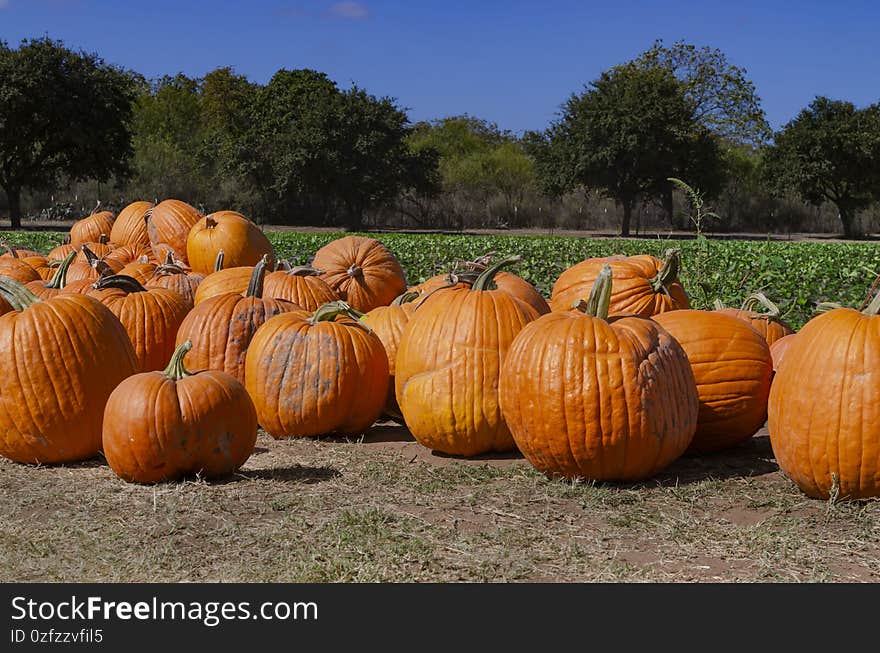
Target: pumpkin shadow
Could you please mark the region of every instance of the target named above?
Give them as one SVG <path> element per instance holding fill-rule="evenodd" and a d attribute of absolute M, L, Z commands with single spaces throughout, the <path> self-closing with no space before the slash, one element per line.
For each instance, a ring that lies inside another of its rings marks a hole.
<path fill-rule="evenodd" d="M 417 442 L 406 427 L 395 422 L 390 421 L 375 424 L 361 436 L 349 436 L 330 433 L 314 438 L 320 441 L 347 444 L 376 444 L 400 442 Z"/>
<path fill-rule="evenodd" d="M 524 455 L 519 450 L 515 450 L 504 452 L 492 452 L 470 456 L 465 456 L 449 454 L 435 450 L 431 450 L 431 455 L 435 457 L 451 460 L 470 461 L 499 461 L 524 459 Z"/>
<path fill-rule="evenodd" d="M 335 479 L 342 475 L 340 471 L 335 468 L 327 466 L 315 467 L 295 464 L 290 466 L 255 469 L 240 470 L 233 476 L 220 480 L 219 483 L 225 484 L 253 480 L 269 480 L 300 484 L 314 484 Z"/>
<path fill-rule="evenodd" d="M 720 480 L 753 477 L 778 472 L 779 468 L 773 454 L 769 437 L 765 434 L 755 436 L 736 446 L 711 454 L 689 454 L 682 456 L 653 478 L 648 483 L 666 487 L 696 483 L 711 479 Z"/>

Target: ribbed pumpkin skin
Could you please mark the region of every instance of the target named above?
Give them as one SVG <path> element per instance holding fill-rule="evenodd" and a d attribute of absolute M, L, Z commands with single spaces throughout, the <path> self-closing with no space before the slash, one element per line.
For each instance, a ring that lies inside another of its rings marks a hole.
<path fill-rule="evenodd" d="M 657 275 L 663 265 L 663 261 L 650 255 L 638 255 L 629 257 L 619 256 L 587 259 L 565 270 L 555 282 L 551 293 L 550 308 L 554 311 L 569 311 L 578 300 L 586 300 L 601 269 L 606 264 L 611 265 L 613 277 L 613 289 L 609 311 L 610 316 L 627 314 L 648 317 L 670 311 L 690 308 L 689 300 L 681 283 L 677 280 L 667 285 L 668 294 L 654 291 L 649 281 Z"/>
<path fill-rule="evenodd" d="M 133 375 L 122 382 L 110 396 L 103 420 L 103 448 L 108 464 L 118 476 L 129 482 L 152 483 L 174 479 L 198 473 L 208 478 L 221 477 L 233 472 L 244 464 L 253 451 L 257 435 L 257 422 L 254 407 L 243 386 L 227 374 L 215 371 L 204 371 L 176 380 L 159 371 Z"/>
<path fill-rule="evenodd" d="M 144 285 L 149 289 L 154 288 L 164 288 L 176 292 L 185 298 L 190 305 L 195 306 L 195 297 L 198 287 L 205 277 L 201 275 L 192 273 L 169 273 L 157 272 L 147 279 Z"/>
<path fill-rule="evenodd" d="M 164 369 L 175 349 L 175 338 L 179 327 L 191 308 L 182 296 L 172 291 L 164 289 L 153 289 L 146 292 L 136 292 L 128 293 L 119 288 L 91 289 L 87 294 L 104 304 L 119 319 L 129 336 L 141 371 L 151 371 Z"/>
<path fill-rule="evenodd" d="M 254 266 L 245 266 L 241 267 L 229 268 L 210 273 L 199 284 L 195 291 L 194 298 L 194 306 L 212 297 L 229 293 L 243 294 L 247 289 L 254 271 Z"/>
<path fill-rule="evenodd" d="M 224 267 L 230 268 L 256 265 L 264 255 L 268 256 L 267 264 L 270 270 L 274 267 L 274 249 L 262 230 L 250 220 L 241 214 L 233 211 L 219 211 L 202 218 L 194 224 L 189 233 L 186 245 L 189 265 L 194 272 L 205 275 L 214 271 L 215 261 L 220 250 L 224 251 Z"/>
<path fill-rule="evenodd" d="M 115 220 L 109 235 L 110 241 L 122 245 L 150 249 L 150 240 L 146 225 L 145 214 L 154 206 L 152 202 L 144 201 L 137 201 L 128 205 L 121 210 Z"/>
<path fill-rule="evenodd" d="M 770 346 L 770 350 L 774 372 L 777 370 L 782 360 L 786 354 L 793 341 L 796 334 L 792 333 L 775 340 Z"/>
<path fill-rule="evenodd" d="M 501 415 L 498 396 L 498 388 L 501 364 L 514 338 L 525 325 L 539 316 L 534 308 L 501 290 L 456 289 L 438 290 L 414 312 L 398 346 L 395 371 L 396 398 L 405 421 L 413 436 L 426 447 L 451 455 L 470 456 L 493 451 L 502 452 L 516 449 L 513 438 Z"/>
<path fill-rule="evenodd" d="M 700 406 L 696 433 L 689 449 L 690 453 L 711 453 L 733 446 L 750 438 L 764 425 L 767 415 L 767 404 L 772 374 L 772 361 L 766 340 L 754 329 L 742 320 L 713 311 L 684 310 L 658 314 L 653 319 L 667 330 L 683 347 L 691 365 L 699 394 Z"/>
<path fill-rule="evenodd" d="M 695 434 L 699 404 L 697 389 L 685 351 L 671 335 L 651 320 L 635 317 L 613 318 L 608 322 L 573 310 L 548 314 L 526 326 L 513 341 L 502 369 L 500 392 L 502 413 L 522 454 L 539 470 L 551 476 L 598 480 L 635 481 L 653 476 L 685 452 Z"/>
<path fill-rule="evenodd" d="M 396 359 L 399 342 L 416 306 L 416 302 L 409 302 L 399 305 L 394 305 L 375 307 L 361 320 L 373 330 L 382 342 L 388 359 L 389 375 L 389 386 L 385 409 L 386 413 L 397 419 L 403 419 L 396 399 L 395 380 Z"/>
<path fill-rule="evenodd" d="M 84 280 L 92 282 L 97 280 L 101 275 L 100 271 L 78 256 L 76 260 L 70 266 L 67 277 L 68 283 Z M 125 267 L 117 261 L 110 259 L 102 259 L 114 274 L 118 273 Z"/>
<path fill-rule="evenodd" d="M 109 239 L 114 223 L 114 213 L 107 211 L 103 211 L 91 215 L 75 222 L 70 231 L 70 243 L 73 245 L 80 245 L 86 243 L 98 242 L 102 234 Z"/>
<path fill-rule="evenodd" d="M 151 278 L 157 267 L 154 263 L 133 262 L 125 265 L 118 273 L 119 274 L 130 276 L 134 278 L 141 284 L 146 284 Z"/>
<path fill-rule="evenodd" d="M 34 281 L 40 281 L 41 277 L 31 266 L 19 259 L 8 257 L 0 258 L 0 276 L 7 277 L 24 284 Z"/>
<path fill-rule="evenodd" d="M 290 301 L 308 311 L 314 311 L 323 304 L 339 300 L 339 296 L 324 280 L 317 276 L 302 276 L 291 274 L 284 270 L 280 270 L 266 274 L 263 293 L 264 297 L 271 297 Z"/>
<path fill-rule="evenodd" d="M 240 294 L 229 293 L 213 297 L 201 303 L 186 316 L 177 332 L 176 342 L 178 346 L 190 339 L 194 346 L 187 354 L 184 361 L 187 368 L 194 371 L 210 369 L 224 371 L 243 383 L 245 378 L 245 358 L 252 339 L 258 328 L 271 317 L 300 308 L 294 304 L 281 300 L 253 297 L 244 297 Z"/>
<path fill-rule="evenodd" d="M 115 248 L 104 256 L 103 258 L 115 260 L 124 265 L 138 262 L 142 257 L 146 257 L 147 261 L 151 263 L 156 264 L 151 248 L 138 245 L 124 245 Z"/>
<path fill-rule="evenodd" d="M 785 322 L 777 318 L 771 318 L 759 312 L 738 309 L 736 308 L 722 308 L 715 311 L 744 321 L 749 324 L 759 332 L 765 339 L 769 345 L 773 345 L 777 340 L 794 333 L 793 329 Z"/>
<path fill-rule="evenodd" d="M 169 252 L 173 253 L 175 259 L 188 264 L 186 245 L 188 236 L 191 229 L 202 217 L 196 209 L 188 204 L 179 200 L 167 199 L 154 206 L 146 215 L 146 226 L 154 256 L 157 261 L 165 261 Z"/>
<path fill-rule="evenodd" d="M 315 436 L 324 434 L 359 435 L 365 432 L 383 412 L 389 382 L 387 357 L 379 337 L 347 317 L 309 324 L 310 312 L 293 311 L 273 317 L 260 327 L 251 342 L 245 364 L 246 387 L 256 406 L 259 424 L 274 438 Z"/>
<path fill-rule="evenodd" d="M 832 472 L 839 480 L 839 498 L 857 499 L 880 496 L 880 404 L 877 400 L 880 386 L 880 317 L 864 315 L 852 309 L 843 308 L 830 311 L 813 318 L 797 333 L 776 372 L 769 399 L 768 424 L 772 448 L 777 461 L 784 472 L 803 492 L 812 497 L 828 499 L 833 485 Z"/>
<path fill-rule="evenodd" d="M 80 246 L 76 246 L 66 243 L 57 246 L 51 250 L 49 252 L 46 256 L 49 261 L 62 261 L 71 251 L 79 251 Z"/>
<path fill-rule="evenodd" d="M 0 426 L 0 455 L 20 463 L 65 463 L 91 458 L 99 452 L 101 444 L 101 424 L 106 402 L 114 388 L 125 378 L 139 371 L 131 343 L 118 319 L 95 299 L 80 295 L 65 295 L 35 304 L 20 312 L 14 311 L 0 317 Z"/>
<path fill-rule="evenodd" d="M 534 286 L 517 275 L 503 271 L 498 271 L 493 279 L 498 289 L 506 292 L 532 306 L 541 315 L 551 312 L 547 302 Z M 435 290 L 448 285 L 447 275 L 437 275 L 409 289 L 422 295 L 426 295 Z M 464 287 L 464 283 L 459 286 Z"/>
<path fill-rule="evenodd" d="M 368 312 L 377 306 L 388 305 L 407 288 L 404 272 L 397 259 L 386 246 L 377 240 L 358 236 L 347 236 L 332 241 L 317 251 L 312 262 L 312 266 L 323 271 L 322 277 L 340 298 L 359 311 Z"/>

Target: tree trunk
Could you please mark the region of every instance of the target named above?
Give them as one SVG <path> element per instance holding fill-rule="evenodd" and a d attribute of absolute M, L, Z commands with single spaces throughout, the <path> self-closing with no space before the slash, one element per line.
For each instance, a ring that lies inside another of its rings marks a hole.
<path fill-rule="evenodd" d="M 353 203 L 346 203 L 345 231 L 352 232 L 362 231 L 363 227 L 363 210 L 358 206 Z"/>
<path fill-rule="evenodd" d="M 9 204 L 11 228 L 13 230 L 20 230 L 22 215 L 20 197 L 21 191 L 17 188 L 6 188 L 5 190 Z"/>
<path fill-rule="evenodd" d="M 853 239 L 858 237 L 857 229 L 856 229 L 854 212 L 847 206 L 838 204 L 839 214 L 844 230 L 844 237 L 847 239 Z"/>
<path fill-rule="evenodd" d="M 661 197 L 661 202 L 662 208 L 669 222 L 671 228 L 674 229 L 680 228 L 676 221 L 674 213 L 673 188 L 670 186 L 663 190 Z"/>
<path fill-rule="evenodd" d="M 622 200 L 621 203 L 623 210 L 623 217 L 620 235 L 623 236 L 630 236 L 630 230 L 631 218 L 633 203 L 631 200 Z"/>

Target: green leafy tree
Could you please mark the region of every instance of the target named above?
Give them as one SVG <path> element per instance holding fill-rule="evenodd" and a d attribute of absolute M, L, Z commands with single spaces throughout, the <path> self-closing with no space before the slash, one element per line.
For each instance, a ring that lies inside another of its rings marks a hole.
<path fill-rule="evenodd" d="M 129 172 L 129 160 L 132 153 L 131 131 L 132 103 L 139 81 L 134 75 L 104 62 L 97 55 L 70 50 L 59 41 L 42 38 L 22 42 L 16 50 L 0 41 L 0 184 L 5 192 L 9 205 L 12 228 L 20 229 L 22 216 L 21 195 L 24 189 L 36 190 L 50 188 L 62 178 L 71 180 L 124 178 Z"/>
<path fill-rule="evenodd" d="M 851 238 L 858 236 L 857 213 L 880 198 L 880 104 L 858 109 L 850 102 L 832 100 L 821 95 L 784 127 L 775 137 L 773 146 L 765 152 L 762 171 L 764 177 L 778 193 L 793 192 L 809 203 L 818 206 L 825 202 L 831 202 L 837 207 L 846 237 Z"/>

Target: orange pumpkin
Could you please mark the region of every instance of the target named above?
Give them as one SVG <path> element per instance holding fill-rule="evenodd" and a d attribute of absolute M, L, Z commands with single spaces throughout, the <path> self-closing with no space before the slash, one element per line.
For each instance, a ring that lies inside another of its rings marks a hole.
<path fill-rule="evenodd" d="M 441 289 L 419 305 L 413 314 L 399 342 L 395 364 L 396 399 L 406 423 L 415 438 L 426 447 L 448 454 L 470 456 L 492 451 L 508 451 L 516 448 L 511 434 L 502 417 L 499 406 L 498 387 L 501 364 L 514 338 L 525 325 L 539 316 L 533 307 L 503 291 L 489 289 L 494 275 L 501 267 L 519 261 L 519 256 L 498 261 L 481 273 L 470 288 Z"/>
<path fill-rule="evenodd" d="M 750 438 L 763 426 L 767 416 L 767 404 L 772 372 L 772 361 L 766 340 L 744 321 L 713 311 L 679 310 L 660 314 L 653 318 L 679 342 L 687 354 L 696 381 L 699 398 L 699 413 L 696 433 L 689 449 L 691 453 L 710 453 L 734 446 Z"/>
<path fill-rule="evenodd" d="M 174 199 L 166 199 L 150 209 L 145 214 L 145 219 L 147 231 L 154 256 L 157 261 L 165 261 L 169 252 L 173 253 L 175 259 L 188 263 L 187 259 L 186 244 L 190 230 L 203 216 L 193 207 L 182 201 Z"/>
<path fill-rule="evenodd" d="M 146 258 L 148 262 L 156 263 L 150 246 L 145 247 L 140 245 L 120 245 L 104 255 L 104 259 L 109 259 L 116 260 L 124 266 L 133 263 L 138 262 L 142 259 Z"/>
<path fill-rule="evenodd" d="M 182 295 L 191 305 L 195 305 L 195 294 L 200 284 L 204 279 L 203 275 L 188 271 L 181 262 L 174 261 L 173 255 L 169 253 L 168 257 L 163 265 L 156 267 L 145 283 L 146 288 L 166 288 Z"/>
<path fill-rule="evenodd" d="M 218 255 L 215 271 L 206 276 L 199 284 L 194 295 L 194 306 L 212 297 L 228 293 L 235 293 L 240 294 L 245 292 L 253 275 L 254 266 L 243 266 L 223 269 L 224 252 L 221 250 Z"/>
<path fill-rule="evenodd" d="M 389 304 L 407 288 L 404 272 L 397 259 L 387 247 L 375 239 L 357 236 L 347 236 L 332 241 L 317 251 L 312 262 L 314 267 L 323 271 L 322 277 L 338 296 L 356 310 L 363 312 L 367 312 L 377 306 Z"/>
<path fill-rule="evenodd" d="M 51 280 L 48 282 L 41 280 L 30 281 L 24 285 L 28 290 L 41 299 L 47 299 L 63 293 L 62 292 L 67 284 L 67 273 L 76 256 L 76 252 L 70 252 L 67 257 L 57 268 Z"/>
<path fill-rule="evenodd" d="M 607 313 L 612 293 L 612 269 L 606 265 L 598 276 L 589 299 L 571 310 L 549 313 L 526 325 L 513 341 L 502 368 L 500 386 L 501 411 L 519 449 L 537 469 L 551 476 L 597 480 L 634 481 L 653 476 L 686 451 L 696 431 L 699 404 L 697 389 L 686 353 L 670 334 L 650 319 L 634 317 L 609 318 Z"/>
<path fill-rule="evenodd" d="M 322 272 L 310 266 L 294 266 L 287 269 L 277 270 L 266 275 L 264 292 L 265 296 L 288 300 L 309 311 L 314 311 L 323 304 L 339 300 L 338 296 L 320 276 Z"/>
<path fill-rule="evenodd" d="M 150 241 L 146 226 L 146 213 L 154 206 L 152 202 L 144 201 L 136 201 L 129 204 L 120 211 L 114 222 L 109 234 L 110 241 L 120 245 L 135 248 L 150 248 Z"/>
<path fill-rule="evenodd" d="M 0 260 L 0 276 L 15 280 L 23 284 L 33 281 L 40 281 L 41 278 L 37 271 L 19 258 L 9 257 L 2 257 Z"/>
<path fill-rule="evenodd" d="M 76 258 L 70 267 L 67 273 L 67 283 L 83 280 L 95 281 L 103 276 L 119 273 L 124 266 L 117 261 L 110 259 L 108 260 L 100 257 L 93 252 L 89 245 L 82 245 L 80 248 Z"/>
<path fill-rule="evenodd" d="M 177 293 L 164 289 L 146 289 L 134 278 L 122 275 L 109 275 L 97 280 L 88 294 L 109 308 L 120 320 L 131 340 L 141 371 L 161 370 L 173 353 L 177 330 L 190 309 L 190 305 Z"/>
<path fill-rule="evenodd" d="M 191 374 L 185 367 L 182 359 L 192 344 L 184 342 L 175 352 L 165 370 L 137 374 L 124 380 L 109 397 L 104 415 L 102 435 L 104 454 L 111 469 L 121 478 L 129 482 L 150 483 L 171 480 L 194 474 L 210 478 L 227 476 L 242 466 L 253 452 L 257 435 L 257 424 L 254 406 L 242 384 L 228 374 L 211 370 Z"/>
<path fill-rule="evenodd" d="M 767 298 L 762 291 L 748 296 L 740 309 L 722 307 L 721 302 L 716 302 L 715 307 L 716 311 L 744 320 L 761 333 L 770 345 L 782 338 L 795 332 L 781 317 L 779 307 Z M 756 310 L 759 306 L 764 308 L 763 312 Z"/>
<path fill-rule="evenodd" d="M 880 294 L 863 312 L 848 308 L 837 308 L 814 317 L 793 338 L 777 369 L 769 397 L 768 424 L 771 444 L 776 460 L 783 471 L 808 496 L 825 499 L 859 499 L 880 496 L 880 409 L 876 400 L 880 377 Z"/>
<path fill-rule="evenodd" d="M 224 266 L 231 267 L 254 266 L 266 255 L 270 269 L 274 266 L 275 257 L 273 247 L 261 229 L 242 214 L 232 211 L 218 211 L 199 220 L 190 230 L 186 245 L 189 265 L 194 272 L 206 275 L 213 271 L 220 250 L 224 251 Z"/>
<path fill-rule="evenodd" d="M 669 250 L 664 261 L 648 255 L 620 256 L 587 259 L 565 270 L 555 282 L 551 293 L 550 308 L 555 311 L 567 311 L 579 301 L 587 297 L 601 269 L 608 263 L 613 273 L 613 288 L 609 311 L 610 316 L 629 314 L 647 317 L 669 311 L 689 308 L 689 300 L 678 278 L 680 255 L 678 250 Z"/>
<path fill-rule="evenodd" d="M 773 364 L 774 373 L 777 370 L 782 360 L 786 354 L 793 341 L 796 334 L 792 333 L 784 336 L 774 341 L 770 346 L 770 351 Z"/>
<path fill-rule="evenodd" d="M 255 404 L 259 423 L 274 438 L 315 436 L 324 434 L 359 435 L 366 431 L 381 414 L 385 403 L 389 381 L 387 356 L 379 337 L 357 319 L 357 315 L 342 301 L 321 306 L 316 312 L 292 311 L 278 315 L 265 322 L 253 337 L 245 362 L 245 385 Z"/>
<path fill-rule="evenodd" d="M 80 220 L 76 221 L 70 230 L 70 244 L 75 245 L 97 242 L 103 236 L 108 239 L 112 230 L 114 219 L 114 213 L 107 211 L 100 211 L 92 214 Z"/>
<path fill-rule="evenodd" d="M 249 345 L 257 329 L 265 322 L 276 315 L 293 310 L 302 310 L 295 304 L 282 300 L 262 297 L 266 263 L 262 261 L 253 268 L 251 281 L 245 293 L 227 293 L 212 297 L 196 306 L 185 318 L 178 329 L 176 340 L 178 345 L 190 340 L 194 346 L 187 356 L 186 363 L 189 368 L 196 370 L 208 369 L 221 370 L 244 382 L 244 367 Z"/>
<path fill-rule="evenodd" d="M 148 282 L 152 277 L 157 268 L 155 263 L 149 262 L 148 258 L 145 256 L 138 261 L 128 263 L 123 268 L 118 271 L 118 274 L 132 277 L 142 284 L 146 286 Z"/>
<path fill-rule="evenodd" d="M 106 402 L 112 391 L 122 380 L 138 371 L 136 359 L 130 341 L 118 319 L 95 299 L 81 295 L 65 295 L 42 300 L 16 282 L 0 278 L 0 294 L 15 310 L 0 316 L 0 432 L 0 455 L 21 463 L 65 463 L 91 458 L 99 452 L 101 444 L 101 424 Z"/>

